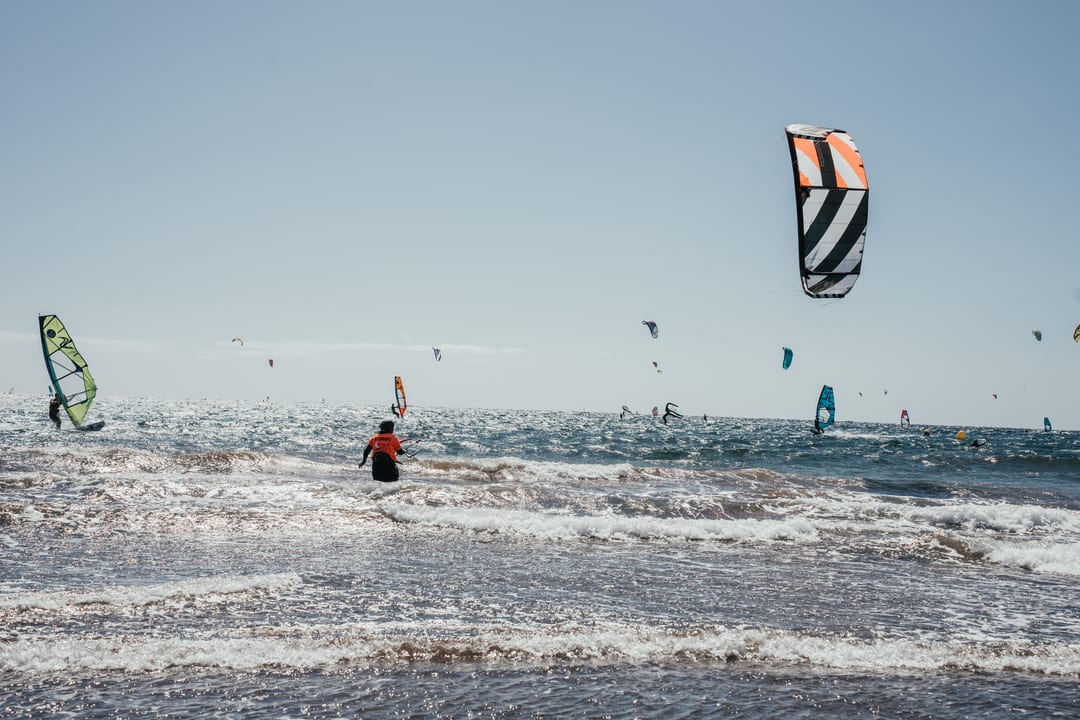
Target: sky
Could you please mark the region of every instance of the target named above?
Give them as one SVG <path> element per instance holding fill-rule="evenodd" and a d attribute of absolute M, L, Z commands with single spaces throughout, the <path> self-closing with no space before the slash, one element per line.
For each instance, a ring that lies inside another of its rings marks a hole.
<path fill-rule="evenodd" d="M 100 396 L 392 404 L 394 375 L 403 376 L 412 406 L 642 412 L 674 401 L 686 415 L 811 418 L 821 385 L 835 387 L 838 420 L 896 422 L 905 407 L 916 424 L 1041 428 L 1046 415 L 1061 429 L 1080 429 L 1080 346 L 1071 336 L 1080 319 L 1080 249 L 1075 230 L 1080 5 L 1062 2 L 838 3 L 813 9 L 801 2 L 359 2 L 38 2 L 0 2 L 0 391 L 45 395 L 48 383 L 37 335 L 37 315 L 56 314 L 65 322 L 98 379 Z M 862 275 L 847 298 L 825 301 L 804 296 L 799 279 L 792 172 L 783 130 L 793 122 L 848 130 L 862 152 L 872 196 Z M 791 369 L 780 369 L 783 346 L 795 350 Z M 659 324 L 655 341 L 640 322 Z"/>

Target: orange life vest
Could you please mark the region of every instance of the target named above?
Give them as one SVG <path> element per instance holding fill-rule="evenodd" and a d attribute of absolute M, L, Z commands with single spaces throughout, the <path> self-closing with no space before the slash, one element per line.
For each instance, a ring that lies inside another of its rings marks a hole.
<path fill-rule="evenodd" d="M 373 455 L 383 453 L 388 454 L 392 461 L 396 461 L 396 453 L 402 451 L 401 443 L 393 433 L 380 433 L 375 435 L 370 439 L 368 445 L 373 450 Z"/>

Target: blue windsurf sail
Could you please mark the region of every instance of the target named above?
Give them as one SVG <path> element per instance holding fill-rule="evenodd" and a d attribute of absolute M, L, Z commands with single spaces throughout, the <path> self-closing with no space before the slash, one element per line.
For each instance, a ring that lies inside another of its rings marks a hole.
<path fill-rule="evenodd" d="M 1052 426 L 1051 422 L 1048 417 L 1044 417 L 1044 429 L 1047 433 L 1048 432 L 1052 431 Z"/>
<path fill-rule="evenodd" d="M 814 432 L 819 434 L 829 427 L 833 425 L 835 417 L 835 406 L 833 388 L 824 384 L 818 399 L 815 421 Z"/>

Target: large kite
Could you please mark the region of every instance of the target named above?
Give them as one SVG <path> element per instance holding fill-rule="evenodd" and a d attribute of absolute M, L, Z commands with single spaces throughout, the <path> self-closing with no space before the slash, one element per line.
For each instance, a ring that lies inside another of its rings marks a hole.
<path fill-rule="evenodd" d="M 868 184 L 861 156 L 852 138 L 842 130 L 795 124 L 785 128 L 794 175 L 798 231 L 799 266 L 804 292 L 813 298 L 842 298 L 851 290 L 860 274 L 868 215 Z"/>

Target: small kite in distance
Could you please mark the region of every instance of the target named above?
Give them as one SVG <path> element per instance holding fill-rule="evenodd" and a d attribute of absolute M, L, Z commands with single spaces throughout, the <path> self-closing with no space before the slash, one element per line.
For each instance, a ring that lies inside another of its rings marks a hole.
<path fill-rule="evenodd" d="M 239 337 L 234 337 L 231 342 L 240 342 L 241 346 L 243 346 L 244 342 L 243 338 Z"/>
<path fill-rule="evenodd" d="M 787 370 L 790 366 L 793 358 L 793 352 L 790 348 L 784 347 L 783 350 L 783 358 L 782 365 L 783 369 Z"/>
<path fill-rule="evenodd" d="M 652 364 L 658 374 L 662 374 L 663 371 L 658 366 L 657 362 L 653 361 Z"/>
<path fill-rule="evenodd" d="M 274 366 L 274 362 L 273 358 L 269 358 L 268 361 L 270 367 L 273 368 Z"/>
<path fill-rule="evenodd" d="M 658 328 L 657 324 L 653 321 L 647 320 L 643 320 L 642 323 L 644 325 L 649 329 L 651 335 L 654 339 L 658 338 Z"/>
<path fill-rule="evenodd" d="M 437 362 L 442 360 L 441 359 L 441 349 L 436 347 L 432 347 L 433 353 L 434 353 L 434 357 Z"/>
<path fill-rule="evenodd" d="M 1035 337 L 1036 341 L 1040 341 L 1041 343 L 1042 338 L 1042 334 L 1040 330 L 1036 329 L 1031 331 L 1032 335 Z"/>

